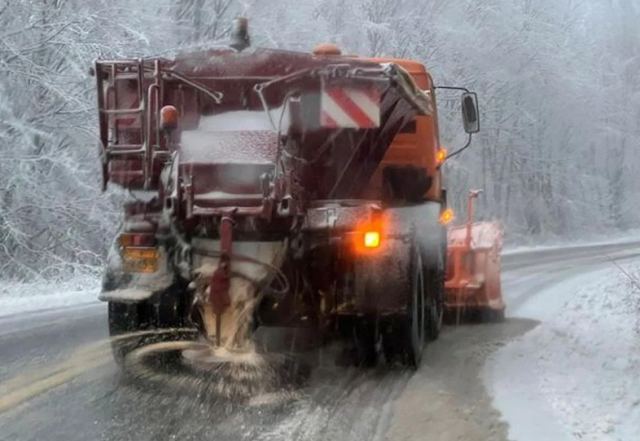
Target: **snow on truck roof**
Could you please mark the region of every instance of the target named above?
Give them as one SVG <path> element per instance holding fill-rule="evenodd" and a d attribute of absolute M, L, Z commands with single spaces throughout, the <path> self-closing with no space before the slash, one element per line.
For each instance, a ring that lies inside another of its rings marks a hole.
<path fill-rule="evenodd" d="M 181 163 L 204 163 L 208 164 L 223 163 L 252 164 L 274 164 L 277 153 L 277 134 L 270 130 L 255 130 L 251 131 L 239 130 L 222 131 L 218 130 L 198 129 L 183 132 L 179 155 Z M 240 113 L 250 113 L 248 112 L 236 112 Z"/>
<path fill-rule="evenodd" d="M 171 61 L 169 67 L 174 70 L 189 75 L 219 77 L 274 77 L 286 75 L 307 68 L 318 68 L 335 63 L 337 57 L 315 56 L 309 53 L 275 49 L 257 48 L 239 52 L 224 50 L 212 50 L 179 54 L 175 59 Z M 348 60 L 354 66 L 370 67 L 375 64 L 369 61 L 350 58 L 338 57 L 343 63 Z"/>
<path fill-rule="evenodd" d="M 217 77 L 234 76 L 241 76 L 272 77 L 286 75 L 305 68 L 316 68 L 337 63 L 350 64 L 354 67 L 370 67 L 390 63 L 396 64 L 412 74 L 422 74 L 428 72 L 423 64 L 416 60 L 387 57 L 368 58 L 355 55 L 349 55 L 326 53 L 316 54 L 312 53 L 266 48 L 256 48 L 238 52 L 226 48 L 206 50 L 196 52 L 180 53 L 171 61 L 169 67 L 183 73 L 198 76 L 213 76 Z"/>

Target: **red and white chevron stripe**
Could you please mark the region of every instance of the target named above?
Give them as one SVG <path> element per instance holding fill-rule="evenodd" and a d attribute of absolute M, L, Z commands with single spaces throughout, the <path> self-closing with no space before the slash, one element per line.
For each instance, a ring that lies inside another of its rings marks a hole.
<path fill-rule="evenodd" d="M 321 126 L 327 128 L 374 128 L 380 126 L 380 92 L 375 88 L 362 88 L 331 86 L 327 86 L 323 88 L 321 98 Z"/>

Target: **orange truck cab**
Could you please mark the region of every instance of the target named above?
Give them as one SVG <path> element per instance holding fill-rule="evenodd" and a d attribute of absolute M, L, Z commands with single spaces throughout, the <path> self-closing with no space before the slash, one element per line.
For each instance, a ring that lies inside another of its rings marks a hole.
<path fill-rule="evenodd" d="M 417 115 L 412 123 L 405 126 L 393 141 L 371 181 L 372 191 L 380 191 L 382 184 L 382 170 L 389 166 L 398 165 L 410 165 L 417 166 L 425 170 L 430 179 L 430 185 L 424 196 L 426 200 L 442 202 L 442 181 L 440 166 L 444 160 L 442 153 L 447 154 L 441 148 L 439 139 L 437 106 L 435 104 L 435 90 L 432 78 L 422 63 L 413 60 L 390 58 L 367 58 L 367 60 L 378 63 L 393 63 L 403 68 L 411 75 L 417 86 L 423 90 L 428 91 L 434 103 L 431 115 Z"/>

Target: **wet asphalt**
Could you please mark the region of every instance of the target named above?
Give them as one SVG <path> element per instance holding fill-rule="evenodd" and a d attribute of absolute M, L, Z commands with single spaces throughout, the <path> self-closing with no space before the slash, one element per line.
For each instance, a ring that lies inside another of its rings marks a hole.
<path fill-rule="evenodd" d="M 503 323 L 452 326 L 445 328 L 439 340 L 428 345 L 422 365 L 417 372 L 400 367 L 382 365 L 373 369 L 336 366 L 337 345 L 325 346 L 305 355 L 306 364 L 313 365 L 299 384 L 243 400 L 231 399 L 221 396 L 201 396 L 196 386 L 180 393 L 166 390 L 157 384 L 136 381 L 124 376 L 110 358 L 105 304 L 96 303 L 66 309 L 45 311 L 0 318 L 0 441 L 150 440 L 276 440 L 505 439 L 506 429 L 477 376 L 487 356 L 497 348 L 534 327 L 537 323 L 523 319 L 509 319 Z M 583 273 L 607 264 L 610 259 L 630 259 L 640 256 L 640 242 L 540 250 L 504 255 L 503 260 L 503 282 L 508 308 L 516 309 L 544 287 L 571 275 Z"/>

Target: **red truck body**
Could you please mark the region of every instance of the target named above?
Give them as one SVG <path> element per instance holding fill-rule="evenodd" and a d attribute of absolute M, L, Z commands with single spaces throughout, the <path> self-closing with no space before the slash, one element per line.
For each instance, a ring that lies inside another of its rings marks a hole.
<path fill-rule="evenodd" d="M 259 326 L 311 326 L 323 335 L 341 335 L 353 340 L 361 362 L 374 361 L 380 338 L 386 357 L 418 365 L 425 339 L 438 336 L 443 309 L 447 233 L 439 221 L 445 200 L 440 173 L 441 159 L 433 82 L 422 64 L 410 60 L 349 58 L 326 46 L 313 54 L 264 49 L 244 51 L 222 49 L 191 53 L 171 59 L 103 60 L 95 63 L 104 180 L 137 192 L 146 199 L 127 203 L 124 227 L 112 252 L 101 297 L 109 303 L 112 335 L 147 327 L 194 326 L 215 346 L 241 350 L 255 346 L 250 335 Z"/>

